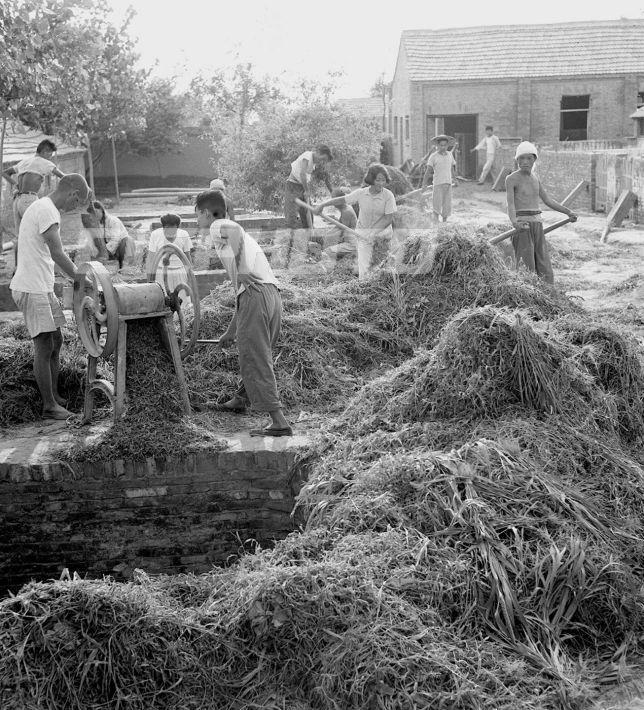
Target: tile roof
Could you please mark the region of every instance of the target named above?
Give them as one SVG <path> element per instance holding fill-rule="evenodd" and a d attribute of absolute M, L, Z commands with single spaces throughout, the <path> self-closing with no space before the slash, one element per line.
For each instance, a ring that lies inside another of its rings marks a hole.
<path fill-rule="evenodd" d="M 383 113 L 383 103 L 381 97 L 365 97 L 363 98 L 356 98 L 338 99 L 337 103 L 348 111 L 358 116 L 368 118 L 380 118 Z"/>
<path fill-rule="evenodd" d="M 635 119 L 644 119 L 644 106 L 642 106 L 639 108 L 632 114 L 628 117 Z"/>
<path fill-rule="evenodd" d="M 85 148 L 73 146 L 62 142 L 60 138 L 52 136 L 36 131 L 12 125 L 8 125 L 5 137 L 3 152 L 3 165 L 10 165 L 16 163 L 25 158 L 35 154 L 37 145 L 44 139 L 50 139 L 56 144 L 57 148 L 56 156 L 59 157 L 72 153 L 85 152 Z"/>
<path fill-rule="evenodd" d="M 438 30 L 407 30 L 402 33 L 401 46 L 405 50 L 410 81 L 433 81 L 477 79 L 637 73 L 644 73 L 644 19 L 621 19 L 612 21 L 597 21 L 534 25 L 514 25 L 442 29 Z"/>

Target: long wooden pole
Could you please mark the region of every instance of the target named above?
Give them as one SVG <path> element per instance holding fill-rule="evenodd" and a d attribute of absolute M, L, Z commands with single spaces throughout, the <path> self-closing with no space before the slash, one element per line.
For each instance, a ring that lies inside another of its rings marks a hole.
<path fill-rule="evenodd" d="M 398 196 L 396 199 L 396 203 L 398 204 L 407 200 L 411 198 L 419 198 L 433 190 L 433 186 L 426 186 L 425 188 L 421 188 L 413 190 L 403 195 Z"/>
<path fill-rule="evenodd" d="M 587 185 L 587 181 L 583 180 L 575 186 L 575 187 L 564 199 L 561 203 L 563 206 L 567 206 L 573 202 L 580 193 Z M 518 231 L 517 229 L 513 228 L 496 236 L 490 240 L 490 243 L 497 244 L 515 235 Z M 548 227 L 544 227 L 544 234 L 548 233 L 572 221 L 568 218 L 568 219 L 561 220 Z"/>
<path fill-rule="evenodd" d="M 331 224 L 340 228 L 344 231 L 358 239 L 365 240 L 365 236 L 346 226 L 334 218 L 324 214 L 320 214 L 321 218 Z M 313 214 L 315 214 L 315 210 L 312 206 L 305 202 L 296 198 L 295 201 L 298 206 L 303 207 Z"/>

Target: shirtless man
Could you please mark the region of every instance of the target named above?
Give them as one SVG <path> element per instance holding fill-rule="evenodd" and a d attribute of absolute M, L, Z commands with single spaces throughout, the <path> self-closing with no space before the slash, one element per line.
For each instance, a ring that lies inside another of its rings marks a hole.
<path fill-rule="evenodd" d="M 568 215 L 572 223 L 578 218 L 570 209 L 548 197 L 538 178 L 532 174 L 532 169 L 538 158 L 537 149 L 531 142 L 523 141 L 517 148 L 515 156 L 519 169 L 510 174 L 505 180 L 509 218 L 517 233 L 511 238 L 515 254 L 515 263 L 517 270 L 522 260 L 528 270 L 536 273 L 548 283 L 554 283 L 552 267 L 544 234 L 539 205 L 539 198 L 551 209 Z"/>
<path fill-rule="evenodd" d="M 2 176 L 17 189 L 14 199 L 13 208 L 16 239 L 18 237 L 20 224 L 23 215 L 28 206 L 37 200 L 45 177 L 52 174 L 62 179 L 63 174 L 51 160 L 56 151 L 56 146 L 52 141 L 45 139 L 38 144 L 36 154 L 21 161 L 3 172 Z M 14 180 L 13 175 L 17 175 Z"/>

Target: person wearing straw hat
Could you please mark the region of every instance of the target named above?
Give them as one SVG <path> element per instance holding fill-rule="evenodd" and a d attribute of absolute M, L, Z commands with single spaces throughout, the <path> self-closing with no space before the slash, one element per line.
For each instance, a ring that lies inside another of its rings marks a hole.
<path fill-rule="evenodd" d="M 422 187 L 427 186 L 431 178 L 433 182 L 433 195 L 432 199 L 433 217 L 437 222 L 442 216 L 442 221 L 446 222 L 451 213 L 452 199 L 452 183 L 456 184 L 456 162 L 452 153 L 447 149 L 454 146 L 456 141 L 453 137 L 443 134 L 434 137 L 432 141 L 437 147 L 436 151 L 429 156 L 425 173 L 422 183 Z"/>
<path fill-rule="evenodd" d="M 567 215 L 573 223 L 578 218 L 570 209 L 550 198 L 537 177 L 533 173 L 533 168 L 538 159 L 537 147 L 532 142 L 524 141 L 518 145 L 515 153 L 518 169 L 509 175 L 505 180 L 507 199 L 508 215 L 513 226 L 517 231 L 512 240 L 515 256 L 515 265 L 518 270 L 522 261 L 527 269 L 535 273 L 548 283 L 554 283 L 554 277 L 546 240 L 544 235 L 539 200 L 551 209 Z"/>

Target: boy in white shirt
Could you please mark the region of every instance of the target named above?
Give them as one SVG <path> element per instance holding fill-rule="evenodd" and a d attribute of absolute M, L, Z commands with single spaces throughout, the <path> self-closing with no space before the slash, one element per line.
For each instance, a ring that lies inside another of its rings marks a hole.
<path fill-rule="evenodd" d="M 311 226 L 308 211 L 297 206 L 294 199 L 299 199 L 305 202 L 310 202 L 310 183 L 313 170 L 318 166 L 323 167 L 333 159 L 330 149 L 325 145 L 320 145 L 313 151 L 306 151 L 291 163 L 291 170 L 286 182 L 284 209 L 287 229 L 306 228 Z M 332 191 L 330 182 L 327 177 L 326 182 L 327 190 Z"/>
<path fill-rule="evenodd" d="M 149 281 L 156 281 L 166 287 L 163 276 L 164 264 L 160 262 L 155 273 L 152 272 L 151 267 L 157 252 L 166 244 L 173 244 L 184 252 L 188 260 L 192 263 L 191 253 L 192 247 L 192 241 L 187 231 L 180 229 L 181 219 L 177 214 L 167 213 L 160 218 L 162 227 L 152 231 L 148 247 L 147 264 L 147 277 Z M 187 283 L 187 274 L 184 266 L 178 256 L 173 255 L 168 259 L 167 272 L 167 289 L 168 295 L 172 293 L 176 287 L 182 283 Z M 185 294 L 181 297 L 184 301 L 183 305 L 190 305 L 190 299 Z"/>
<path fill-rule="evenodd" d="M 224 196 L 219 191 L 206 191 L 197 195 L 195 208 L 199 229 L 209 229 L 209 239 L 228 274 L 236 296 L 236 309 L 232 321 L 218 343 L 223 347 L 237 341 L 242 382 L 234 396 L 220 407 L 224 411 L 243 413 L 249 401 L 253 408 L 267 412 L 272 422 L 266 427 L 250 431 L 251 436 L 292 436 L 292 428 L 284 416 L 281 402 L 278 395 L 273 365 L 272 348 L 276 343 L 280 332 L 282 306 L 278 284 L 266 257 L 256 241 L 245 232 L 239 224 L 225 218 L 226 206 Z"/>
<path fill-rule="evenodd" d="M 76 278 L 77 268 L 64 252 L 60 236 L 60 212 L 70 212 L 86 205 L 92 194 L 83 176 L 72 173 L 62 177 L 55 190 L 45 197 L 38 199 L 27 207 L 22 219 L 18 243 L 19 259 L 14 277 L 10 283 L 13 299 L 22 312 L 28 330 L 34 344 L 34 374 L 43 402 L 42 416 L 46 419 L 65 420 L 70 414 L 58 392 L 59 357 L 62 340 L 60 328 L 66 321 L 58 300 L 54 294 L 54 268 L 56 264 L 67 276 Z"/>
<path fill-rule="evenodd" d="M 436 222 L 442 215 L 442 221 L 446 222 L 451 213 L 452 199 L 452 183 L 456 184 L 456 162 L 452 153 L 448 149 L 448 145 L 455 145 L 455 138 L 442 134 L 431 139 L 437 146 L 437 150 L 429 156 L 422 187 L 426 187 L 431 177 L 433 181 L 433 193 L 432 198 L 433 216 Z"/>
<path fill-rule="evenodd" d="M 486 179 L 489 174 L 494 184 L 495 178 L 493 171 L 495 157 L 497 150 L 501 148 L 501 142 L 494 133 L 493 126 L 489 125 L 485 127 L 486 136 L 469 152 L 473 152 L 484 149 L 486 150 L 486 160 L 478 181 L 480 185 L 484 184 Z"/>

